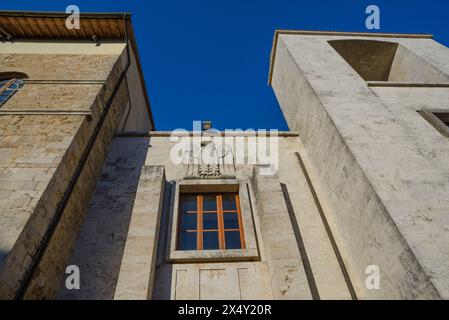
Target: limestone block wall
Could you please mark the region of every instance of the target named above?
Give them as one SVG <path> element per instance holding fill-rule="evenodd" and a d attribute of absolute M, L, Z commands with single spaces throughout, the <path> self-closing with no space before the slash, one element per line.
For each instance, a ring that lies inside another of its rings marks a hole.
<path fill-rule="evenodd" d="M 147 137 L 126 136 L 116 137 L 101 178 L 98 183 L 70 263 L 80 267 L 82 281 L 80 290 L 66 290 L 64 276 L 61 280 L 58 298 L 67 299 L 280 299 L 312 299 L 311 285 L 303 267 L 303 259 L 307 259 L 321 299 L 350 298 L 346 284 L 313 199 L 295 155 L 296 152 L 305 153 L 302 145 L 295 133 L 284 133 L 279 139 L 279 173 L 270 183 L 258 177 L 259 192 L 253 177 L 254 164 L 237 165 L 237 179 L 248 181 L 249 198 L 251 202 L 254 232 L 260 257 L 259 260 L 175 263 L 167 261 L 167 240 L 170 236 L 169 229 L 169 209 L 175 195 L 174 187 L 186 174 L 186 166 L 173 163 L 169 157 L 175 142 L 170 141 L 170 133 L 153 132 Z M 301 232 L 307 257 L 302 256 L 298 247 L 297 235 L 293 231 L 291 220 L 281 189 L 281 183 L 285 184 L 291 194 L 293 214 Z M 160 175 L 147 174 L 149 169 L 164 168 L 166 182 L 162 191 Z M 156 240 L 157 213 L 162 207 L 159 235 Z M 243 135 L 242 145 L 256 137 Z M 262 190 L 267 188 L 277 189 L 275 193 Z M 281 219 L 282 231 L 278 228 Z"/>
<path fill-rule="evenodd" d="M 153 289 L 157 256 L 157 251 L 160 228 L 161 217 L 164 204 L 165 177 L 163 166 L 154 166 L 148 167 L 144 166 L 142 169 L 133 209 L 123 257 L 116 289 L 114 299 L 138 299 L 142 300 L 151 299 L 153 293 Z"/>
<path fill-rule="evenodd" d="M 89 154 L 86 165 L 83 168 L 81 174 L 72 194 L 66 206 L 62 216 L 51 238 L 46 251 L 41 260 L 31 282 L 28 287 L 24 298 L 29 299 L 53 298 L 57 292 L 59 288 L 60 281 L 63 276 L 73 250 L 74 245 L 85 216 L 97 180 L 100 174 L 111 144 L 115 131 L 118 126 L 127 102 L 127 96 L 125 83 L 122 83 L 100 132 Z"/>
<path fill-rule="evenodd" d="M 98 181 L 88 209 L 71 258 L 68 264 L 78 266 L 81 273 L 81 285 L 80 290 L 68 290 L 65 285 L 66 276 L 62 278 L 59 292 L 55 298 L 60 299 L 114 299 L 115 291 L 124 251 L 139 180 L 149 146 L 149 138 L 115 138 L 113 142 L 101 175 Z"/>
<path fill-rule="evenodd" d="M 29 53 L 0 53 L 0 72 L 8 72 L 13 71 L 22 72 L 28 75 L 29 79 L 40 80 L 68 80 L 72 81 L 79 80 L 95 80 L 106 81 L 119 56 L 122 54 L 123 48 L 121 48 L 109 54 L 76 54 L 75 52 L 62 54 L 56 53 L 39 54 L 39 52 Z M 59 44 L 60 47 L 65 44 Z"/>
<path fill-rule="evenodd" d="M 447 297 L 449 275 L 443 266 L 448 264 L 448 249 L 447 214 L 447 179 L 448 169 L 442 164 L 448 161 L 447 142 L 415 111 L 420 108 L 448 109 L 443 107 L 447 89 L 413 88 L 371 88 L 326 41 L 352 38 L 351 36 L 331 35 L 280 35 L 277 42 L 271 83 L 279 101 L 290 128 L 298 131 L 309 160 L 311 174 L 353 281 L 359 298 L 389 298 L 402 299 Z M 370 38 L 361 36 L 360 39 L 397 42 L 447 75 L 448 50 L 429 39 L 391 38 Z M 368 265 L 379 265 L 381 273 L 381 290 L 367 290 L 364 284 L 366 277 L 365 270 Z"/>
<path fill-rule="evenodd" d="M 173 225 L 169 224 L 170 207 L 164 212 L 165 217 L 162 221 L 160 242 L 157 258 L 157 267 L 155 271 L 155 281 L 153 289 L 153 299 L 185 299 L 189 300 L 208 299 L 268 299 L 273 298 L 273 294 L 268 266 L 265 256 L 265 249 L 259 239 L 258 247 L 262 256 L 261 261 L 225 261 L 201 263 L 202 262 L 179 263 L 167 262 L 168 242 L 171 236 L 172 228 L 176 228 L 176 221 Z M 171 183 L 170 197 L 166 200 L 169 205 L 175 202 L 175 194 L 174 187 L 186 174 L 188 166 L 175 164 L 171 161 L 170 154 L 175 143 L 169 141 L 169 134 L 163 135 L 159 137 L 152 137 L 151 144 L 146 161 L 146 165 L 163 165 L 165 168 L 166 180 Z M 252 176 L 253 165 L 237 165 L 237 179 L 243 180 Z M 261 228 L 258 222 L 259 217 L 254 210 L 251 214 L 257 222 L 255 227 L 258 238 L 263 236 L 256 230 Z M 249 199 L 255 200 L 254 192 L 251 185 Z M 245 143 L 245 136 L 242 142 Z M 207 184 L 207 180 L 202 183 Z"/>
<path fill-rule="evenodd" d="M 18 112 L 34 111 L 38 110 L 51 112 L 60 111 L 90 111 L 92 104 L 95 100 L 103 85 L 102 83 L 89 83 L 73 84 L 67 83 L 63 84 L 43 82 L 44 83 L 31 81 L 26 83 L 24 89 L 16 93 L 12 99 L 2 106 L 1 111 Z"/>
<path fill-rule="evenodd" d="M 293 133 L 279 134 L 278 153 L 279 169 L 275 177 L 266 177 L 254 176 L 254 166 L 261 163 L 249 164 L 248 142 L 256 137 L 243 134 L 243 139 L 234 138 L 234 148 L 244 145 L 246 164 L 236 165 L 237 179 L 248 179 L 249 197 L 252 202 L 252 213 L 254 220 L 254 227 L 260 254 L 260 261 L 246 262 L 189 263 L 177 264 L 165 263 L 166 248 L 162 245 L 159 250 L 153 299 L 292 299 L 312 299 L 310 284 L 304 269 L 298 246 L 297 236 L 292 232 L 293 228 L 281 189 L 281 183 L 285 184 L 290 192 L 296 221 L 302 234 L 308 261 L 313 275 L 320 299 L 348 299 L 350 296 L 335 255 L 312 197 L 295 155 L 296 151 L 304 154 L 301 140 Z M 175 181 L 185 176 L 187 166 L 174 164 L 170 159 L 170 153 L 175 143 L 169 141 L 169 136 L 155 132 L 151 140 L 151 144 L 146 161 L 147 165 L 164 165 L 167 181 Z M 310 160 L 305 153 L 305 160 L 308 164 Z M 163 219 L 162 226 L 168 224 Z"/>
<path fill-rule="evenodd" d="M 0 297 L 11 299 L 16 295 L 33 261 L 56 211 L 59 206 L 103 111 L 105 105 L 112 93 L 124 66 L 121 58 L 125 53 L 119 51 L 114 53 L 93 55 L 89 54 L 36 54 L 0 53 L 0 71 L 17 71 L 26 73 L 29 77 L 23 89 L 9 100 L 0 110 L 1 131 L 0 136 L 1 161 L 0 167 L 0 211 L 2 220 L 0 236 Z M 51 298 L 58 286 L 84 213 L 96 180 L 99 175 L 113 135 L 127 103 L 127 88 L 123 82 L 117 93 L 109 113 L 84 167 L 48 247 L 40 259 L 41 267 L 35 272 L 24 298 Z M 80 83 L 73 80 L 85 81 Z"/>
<path fill-rule="evenodd" d="M 55 173 L 83 120 L 81 116 L 75 117 L 41 116 L 37 117 L 5 116 L 0 116 L 0 121 L 4 123 L 2 127 L 2 151 L 5 150 L 4 156 L 2 160 L 2 169 L 0 186 L 1 192 L 4 196 L 0 202 L 1 210 L 2 229 L 0 233 L 2 255 L 0 280 L 1 298 L 12 298 L 19 285 L 19 280 L 23 277 L 37 247 L 46 228 L 46 220 L 42 221 L 47 211 L 54 211 L 62 196 L 62 192 L 56 180 Z M 36 221 L 33 227 L 34 233 L 25 235 L 23 231 L 31 216 L 37 210 L 41 210 L 40 221 Z M 51 122 L 60 129 L 55 135 Z M 11 133 L 3 133 L 12 127 Z"/>
<path fill-rule="evenodd" d="M 256 199 L 259 208 L 262 237 L 263 244 L 265 248 L 267 257 L 270 277 L 274 298 L 279 299 L 311 299 L 311 294 L 300 253 L 297 246 L 295 236 L 277 175 L 273 176 L 264 176 L 260 175 L 259 168 L 255 166 L 253 179 L 255 187 Z"/>

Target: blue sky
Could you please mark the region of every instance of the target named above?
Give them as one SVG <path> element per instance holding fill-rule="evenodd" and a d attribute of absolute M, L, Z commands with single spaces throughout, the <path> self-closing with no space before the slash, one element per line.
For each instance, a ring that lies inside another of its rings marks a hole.
<path fill-rule="evenodd" d="M 267 84 L 269 58 L 274 30 L 280 29 L 332 30 L 343 31 L 365 31 L 365 7 L 370 4 L 379 5 L 381 12 L 381 32 L 420 33 L 433 33 L 437 41 L 449 46 L 449 0 L 388 0 L 384 1 L 344 0 L 317 0 L 313 1 L 285 0 L 159 0 L 113 0 L 93 1 L 76 0 L 66 1 L 42 0 L 20 0 L 0 3 L 0 10 L 65 11 L 66 6 L 73 4 L 80 6 L 81 12 L 113 12 L 124 11 L 133 13 L 133 21 L 157 130 L 181 128 L 192 129 L 192 120 L 212 120 L 217 129 L 252 128 L 287 130 L 286 124 L 272 90 Z"/>

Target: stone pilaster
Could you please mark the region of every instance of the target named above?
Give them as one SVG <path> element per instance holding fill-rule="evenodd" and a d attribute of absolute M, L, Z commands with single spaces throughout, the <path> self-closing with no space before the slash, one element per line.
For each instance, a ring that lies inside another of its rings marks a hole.
<path fill-rule="evenodd" d="M 266 176 L 260 175 L 260 166 L 256 166 L 253 173 L 253 177 L 261 224 L 262 237 L 267 259 L 274 299 L 312 299 L 311 295 L 299 250 L 296 245 L 296 240 L 287 209 L 280 184 L 277 176 Z"/>
<path fill-rule="evenodd" d="M 165 172 L 163 166 L 143 166 L 140 178 L 130 224 L 115 294 L 115 299 L 123 300 L 124 299 L 143 300 L 152 298 L 155 268 L 161 216 L 163 205 L 163 198 L 165 179 Z"/>

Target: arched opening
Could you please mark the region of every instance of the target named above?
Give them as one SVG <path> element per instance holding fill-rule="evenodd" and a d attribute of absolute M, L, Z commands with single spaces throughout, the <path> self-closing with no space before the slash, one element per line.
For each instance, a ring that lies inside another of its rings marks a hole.
<path fill-rule="evenodd" d="M 20 72 L 16 72 L 13 71 L 9 72 L 0 72 L 0 82 L 1 80 L 12 79 L 25 79 L 29 78 L 27 74 Z"/>
<path fill-rule="evenodd" d="M 404 46 L 398 43 L 385 41 L 358 39 L 329 40 L 328 42 L 343 59 L 366 81 L 414 82 L 415 83 L 445 83 L 449 82 L 449 76 L 445 74 L 423 59 L 415 54 Z"/>
<path fill-rule="evenodd" d="M 388 81 L 389 76 L 392 64 L 398 47 L 398 43 L 380 41 L 366 40 L 357 40 L 351 39 L 349 40 L 332 40 L 328 42 L 364 80 L 369 81 Z"/>

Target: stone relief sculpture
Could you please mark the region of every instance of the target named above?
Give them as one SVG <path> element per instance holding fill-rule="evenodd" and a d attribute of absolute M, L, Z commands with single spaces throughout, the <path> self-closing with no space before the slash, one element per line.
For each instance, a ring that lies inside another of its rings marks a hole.
<path fill-rule="evenodd" d="M 232 146 L 228 144 L 220 143 L 213 141 L 202 141 L 200 145 L 196 144 L 192 144 L 186 152 L 187 162 L 186 178 L 200 178 L 204 179 L 219 178 L 221 179 L 226 178 L 235 178 L 235 164 Z"/>

